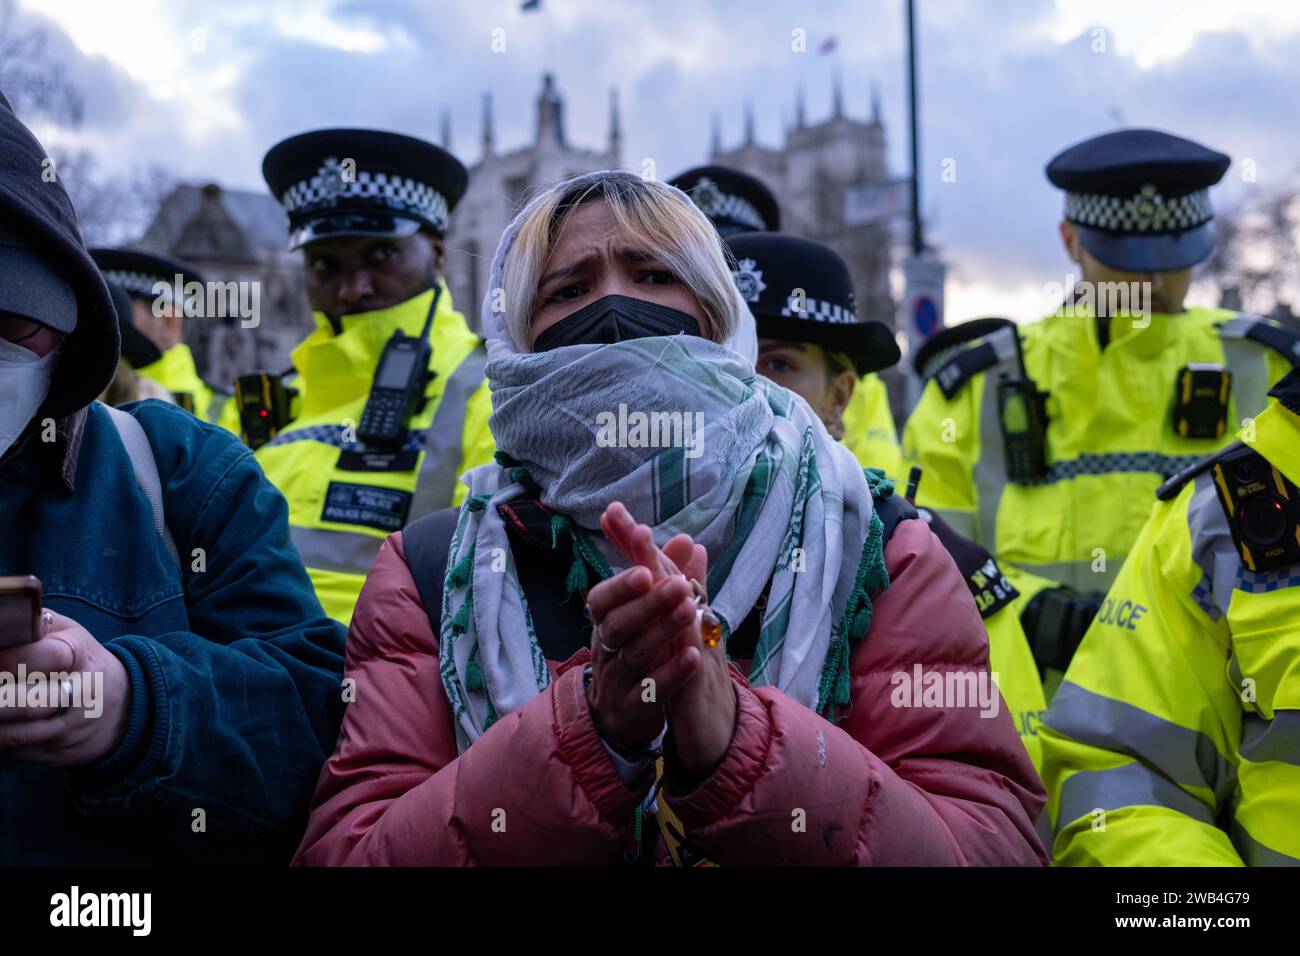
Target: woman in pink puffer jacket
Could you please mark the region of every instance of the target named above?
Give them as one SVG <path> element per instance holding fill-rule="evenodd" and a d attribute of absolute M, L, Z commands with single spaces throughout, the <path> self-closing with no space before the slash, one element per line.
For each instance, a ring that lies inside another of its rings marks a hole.
<path fill-rule="evenodd" d="M 1043 791 L 987 670 L 987 637 L 968 589 L 937 539 L 875 474 L 864 475 L 801 400 L 753 375 L 754 332 L 711 226 L 680 191 L 626 173 L 597 173 L 563 183 L 532 201 L 505 233 L 491 272 L 493 290 L 483 312 L 499 459 L 464 476 L 471 493 L 462 509 L 432 515 L 389 537 L 370 572 L 351 623 L 346 670 L 356 686 L 335 752 L 322 771 L 297 863 L 308 865 L 612 865 L 620 862 L 735 865 L 1040 865 L 1046 860 L 1033 828 Z"/>

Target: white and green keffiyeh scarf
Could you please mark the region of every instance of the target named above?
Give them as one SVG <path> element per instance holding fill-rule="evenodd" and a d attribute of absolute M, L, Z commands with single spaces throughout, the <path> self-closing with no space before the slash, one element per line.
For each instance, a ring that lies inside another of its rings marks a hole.
<path fill-rule="evenodd" d="M 519 353 L 486 305 L 482 320 L 489 342 L 488 376 L 495 408 L 490 423 L 499 458 L 462 476 L 469 490 L 451 542 L 439 631 L 442 680 L 456 720 L 458 745 L 463 752 L 501 716 L 515 711 L 545 689 L 550 680 L 497 505 L 522 496 L 537 496 L 554 515 L 554 540 L 567 533 L 574 553 L 568 588 L 575 592 L 625 566 L 626 561 L 599 532 L 599 518 L 609 502 L 622 501 L 635 519 L 652 527 L 658 545 L 684 531 L 708 550 L 710 605 L 730 635 L 768 592 L 748 677 L 753 686 L 772 686 L 833 720 L 849 701 L 849 649 L 870 627 L 871 595 L 887 586 L 880 519 L 872 511 L 872 486 L 851 453 L 831 437 L 804 400 L 755 374 L 752 358 L 705 339 L 683 335 Z M 493 284 L 515 229 L 512 223 L 493 262 Z M 637 430 L 637 412 L 651 422 Z"/>

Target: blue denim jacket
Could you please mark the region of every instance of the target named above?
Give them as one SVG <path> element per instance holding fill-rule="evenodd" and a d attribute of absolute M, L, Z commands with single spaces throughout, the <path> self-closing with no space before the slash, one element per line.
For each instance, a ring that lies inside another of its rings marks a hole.
<path fill-rule="evenodd" d="M 334 745 L 342 713 L 343 628 L 324 614 L 288 535 L 286 502 L 265 478 L 250 451 L 229 434 L 163 402 L 147 401 L 124 407 L 141 423 L 153 448 L 163 486 L 165 517 L 181 556 L 181 570 L 170 559 L 116 429 L 99 404 L 60 422 L 54 443 L 31 433 L 0 460 L 0 575 L 33 574 L 42 580 L 46 606 L 77 621 L 122 660 L 130 679 L 129 729 L 117 750 L 93 766 L 62 770 L 0 756 L 0 865 L 287 861 L 301 834 L 317 775 Z"/>

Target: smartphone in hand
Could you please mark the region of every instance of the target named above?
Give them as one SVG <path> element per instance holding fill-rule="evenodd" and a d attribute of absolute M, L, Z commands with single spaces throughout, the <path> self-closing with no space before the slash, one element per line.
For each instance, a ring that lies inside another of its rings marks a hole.
<path fill-rule="evenodd" d="M 35 641 L 41 638 L 42 600 L 42 588 L 39 579 L 30 575 L 17 576 L 0 576 L 0 649 L 6 649 Z"/>

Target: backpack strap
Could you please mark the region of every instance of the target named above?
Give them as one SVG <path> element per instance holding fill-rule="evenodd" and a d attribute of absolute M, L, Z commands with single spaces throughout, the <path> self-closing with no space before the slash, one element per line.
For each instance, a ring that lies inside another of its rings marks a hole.
<path fill-rule="evenodd" d="M 887 496 L 873 499 L 873 505 L 883 524 L 882 546 L 888 542 L 898 525 L 901 521 L 919 517 L 918 510 L 912 505 L 898 492 Z"/>
<path fill-rule="evenodd" d="M 434 634 L 438 634 L 440 629 L 444 586 L 450 546 L 459 518 L 459 508 L 447 508 L 424 515 L 402 529 L 402 543 L 406 564 L 415 584 Z"/>
<path fill-rule="evenodd" d="M 146 433 L 137 420 L 130 414 L 106 404 L 100 404 L 117 430 L 121 441 L 131 461 L 137 484 L 148 500 L 153 513 L 155 529 L 163 541 L 174 564 L 179 572 L 182 567 L 175 542 L 166 524 L 164 510 L 161 482 L 156 461 Z"/>

